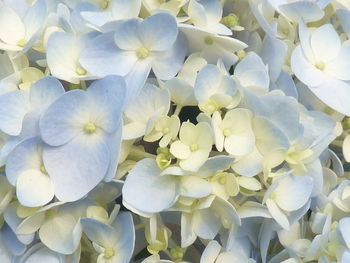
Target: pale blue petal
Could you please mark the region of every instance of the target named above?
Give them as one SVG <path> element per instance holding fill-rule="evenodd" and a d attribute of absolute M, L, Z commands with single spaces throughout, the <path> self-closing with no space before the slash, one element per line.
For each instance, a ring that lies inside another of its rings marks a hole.
<path fill-rule="evenodd" d="M 0 129 L 4 132 L 8 134 L 13 136 L 17 135 L 21 132 L 23 119 L 29 108 L 29 104 L 28 93 L 23 91 L 19 90 L 15 91 L 9 92 L 0 96 Z"/>
<path fill-rule="evenodd" d="M 115 34 L 114 39 L 116 44 L 120 49 L 125 50 L 136 50 L 142 46 L 143 46 L 138 33 L 140 25 L 142 20 L 141 19 L 133 18 L 135 19 L 130 19 L 125 21 L 118 25 L 116 31 L 115 29 Z"/>
<path fill-rule="evenodd" d="M 106 143 L 109 149 L 110 155 L 110 161 L 109 165 L 108 170 L 104 178 L 104 181 L 108 182 L 112 180 L 116 174 L 118 162 L 120 154 L 122 138 L 122 123 L 120 120 L 119 125 L 117 129 L 112 135 L 108 137 Z"/>
<path fill-rule="evenodd" d="M 38 34 L 40 30 L 45 26 L 45 21 L 47 17 L 47 9 L 45 0 L 39 0 L 35 2 L 33 6 L 28 9 L 28 11 L 23 19 L 23 22 L 26 28 L 26 39 L 29 40 L 33 35 Z"/>
<path fill-rule="evenodd" d="M 34 107 L 38 107 L 50 104 L 62 95 L 63 95 L 65 91 L 61 83 L 57 79 L 50 76 L 45 77 L 39 80 L 33 84 L 30 90 L 29 98 L 32 109 Z"/>
<path fill-rule="evenodd" d="M 135 63 L 137 59 L 136 55 L 127 53 L 119 49 L 116 45 L 114 41 L 114 32 L 110 32 L 108 33 L 102 34 L 89 42 L 85 49 L 82 50 L 79 61 L 83 68 L 87 69 L 91 73 L 100 77 L 115 74 L 124 76 L 131 70 Z"/>
<path fill-rule="evenodd" d="M 7 178 L 12 185 L 16 185 L 17 179 L 23 172 L 30 169 L 39 170 L 42 163 L 41 156 L 40 139 L 36 138 L 32 138 L 24 141 L 17 145 L 14 149 L 9 155 L 6 164 L 5 170 Z"/>
<path fill-rule="evenodd" d="M 87 97 L 84 91 L 80 90 L 72 90 L 63 95 L 52 104 L 50 106 L 42 116 L 40 122 L 40 128 L 42 139 L 50 145 L 57 146 L 66 143 L 72 139 L 81 131 L 84 124 L 90 121 L 87 111 L 89 110 Z"/>
<path fill-rule="evenodd" d="M 119 76 L 110 75 L 103 78 L 104 79 L 97 80 L 92 83 L 87 90 L 87 94 L 89 101 L 89 110 L 92 114 L 91 119 L 96 124 L 107 132 L 110 133 L 114 132 L 120 125 L 121 112 L 123 107 L 126 94 L 126 84 L 123 78 Z"/>
<path fill-rule="evenodd" d="M 56 197 L 61 201 L 76 201 L 84 196 L 102 181 L 107 171 L 110 160 L 110 154 L 107 146 L 97 133 L 88 135 L 82 133 L 63 146 L 55 147 L 45 146 L 43 152 L 43 158 L 44 164 L 54 184 Z"/>
<path fill-rule="evenodd" d="M 146 47 L 153 51 L 165 51 L 169 49 L 174 43 L 177 37 L 178 33 L 177 23 L 175 17 L 169 14 L 165 13 L 159 13 L 154 15 L 147 17 L 141 24 L 138 29 L 138 33 L 145 47 Z"/>
<path fill-rule="evenodd" d="M 105 248 L 114 248 L 118 238 L 116 231 L 113 227 L 95 219 L 91 218 L 83 218 L 82 217 L 81 222 L 83 228 L 83 232 L 86 234 L 90 241 L 91 241 Z"/>

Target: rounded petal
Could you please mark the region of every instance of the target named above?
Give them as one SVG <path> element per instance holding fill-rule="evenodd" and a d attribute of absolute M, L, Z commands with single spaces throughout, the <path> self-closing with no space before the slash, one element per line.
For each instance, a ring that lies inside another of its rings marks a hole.
<path fill-rule="evenodd" d="M 211 187 L 208 181 L 199 177 L 195 176 L 184 176 L 179 180 L 181 180 L 180 185 L 180 195 L 182 196 L 196 198 L 201 198 L 209 195 L 212 191 L 211 192 Z"/>
<path fill-rule="evenodd" d="M 40 167 L 42 164 L 41 147 L 39 144 L 40 139 L 36 138 L 31 138 L 24 141 L 17 145 L 9 155 L 7 161 L 5 169 L 6 169 L 6 176 L 10 183 L 15 186 L 17 184 L 17 180 L 19 176 L 29 170 L 35 170 L 39 171 Z"/>
<path fill-rule="evenodd" d="M 190 155 L 191 152 L 189 146 L 185 144 L 181 141 L 176 141 L 171 144 L 170 149 L 171 154 L 173 154 L 176 158 L 183 159 L 187 159 Z"/>
<path fill-rule="evenodd" d="M 15 90 L 17 91 L 8 92 L 0 96 L 0 129 L 4 132 L 8 134 L 13 136 L 18 135 L 21 131 L 22 127 L 22 123 L 25 115 L 29 109 L 29 105 L 28 94 L 21 90 Z"/>
<path fill-rule="evenodd" d="M 82 129 L 82 125 L 90 121 L 87 111 L 88 107 L 89 107 L 87 97 L 84 91 L 80 90 L 73 90 L 66 93 L 49 106 L 41 118 L 40 123 L 40 129 L 42 138 L 48 145 L 57 146 L 66 143 L 75 137 Z"/>
<path fill-rule="evenodd" d="M 335 58 L 339 53 L 341 48 L 341 44 L 340 39 L 337 33 L 331 24 L 325 24 L 314 31 L 311 37 L 311 47 L 317 61 L 316 62 L 320 61 L 327 62 L 330 60 Z"/>
<path fill-rule="evenodd" d="M 306 59 L 300 46 L 297 46 L 294 50 L 291 57 L 291 67 L 293 72 L 300 81 L 307 85 L 312 86 L 316 86 L 323 82 L 325 78 L 325 76 L 323 72 L 319 70 Z"/>
<path fill-rule="evenodd" d="M 216 259 L 219 254 L 222 247 L 221 246 L 216 240 L 213 240 L 209 242 L 202 254 L 200 261 L 200 263 L 214 263 Z"/>
<path fill-rule="evenodd" d="M 137 163 L 135 167 L 132 169 L 127 177 L 122 191 L 124 200 L 130 205 L 143 212 L 150 213 L 157 213 L 169 208 L 173 205 L 177 198 L 177 183 L 174 176 L 169 175 L 160 175 L 161 171 L 153 159 L 143 159 Z"/>
<path fill-rule="evenodd" d="M 138 32 L 141 22 L 141 20 L 136 18 L 135 19 L 131 19 L 127 20 L 119 25 L 117 27 L 114 38 L 116 44 L 120 49 L 125 50 L 136 50 L 141 47 L 142 47 L 142 44 L 139 37 Z"/>
<path fill-rule="evenodd" d="M 15 11 L 3 4 L 0 8 L 0 39 L 4 42 L 8 44 L 17 45 L 17 42 L 25 37 L 25 26 L 22 21 L 20 17 L 17 15 Z"/>
<path fill-rule="evenodd" d="M 80 223 L 71 215 L 66 214 L 62 215 L 58 214 L 58 215 L 46 221 L 41 227 L 39 231 L 39 235 L 40 239 L 46 246 L 52 250 L 66 255 L 71 254 L 78 248 L 82 234 L 82 228 Z"/>
<path fill-rule="evenodd" d="M 54 196 L 54 186 L 49 176 L 44 174 L 37 170 L 28 170 L 20 175 L 17 180 L 16 189 L 16 195 L 20 203 L 25 206 L 30 207 L 35 207 L 42 206 L 46 204 L 51 201 Z"/>
<path fill-rule="evenodd" d="M 309 177 L 303 176 L 287 175 L 279 180 L 277 188 L 274 191 L 275 196 L 274 200 L 279 207 L 284 210 L 289 212 L 297 210 L 306 204 L 310 198 L 313 188 L 313 180 Z"/>
<path fill-rule="evenodd" d="M 58 147 L 52 147 L 45 144 L 43 151 L 43 160 L 47 171 L 55 186 L 55 194 L 58 199 L 62 201 L 75 201 L 81 198 L 94 188 L 99 183 L 103 180 L 109 166 L 110 160 L 110 153 L 108 148 L 102 138 L 97 134 L 85 135 L 87 134 L 80 134 L 68 143 Z"/>
<path fill-rule="evenodd" d="M 142 42 L 144 46 L 153 51 L 164 51 L 169 49 L 174 43 L 177 37 L 178 33 L 177 23 L 175 17 L 169 14 L 165 13 L 159 13 L 154 15 L 147 17 L 140 25 L 138 29 L 138 33 Z"/>

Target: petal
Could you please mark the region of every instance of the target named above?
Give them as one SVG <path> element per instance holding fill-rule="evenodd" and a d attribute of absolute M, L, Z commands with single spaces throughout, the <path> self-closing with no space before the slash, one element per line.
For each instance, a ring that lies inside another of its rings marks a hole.
<path fill-rule="evenodd" d="M 26 39 L 28 40 L 34 36 L 34 35 L 39 33 L 40 29 L 44 27 L 46 18 L 47 18 L 47 11 L 46 2 L 43 0 L 38 0 L 29 8 L 27 13 L 26 14 L 23 19 L 23 23 L 25 24 L 26 30 Z"/>
<path fill-rule="evenodd" d="M 95 81 L 91 84 L 87 90 L 87 95 L 90 100 L 89 110 L 92 112 L 91 120 L 104 130 L 110 133 L 115 132 L 120 125 L 121 112 L 123 107 L 126 94 L 126 84 L 123 78 L 119 76 L 110 75 L 103 78 Z"/>
<path fill-rule="evenodd" d="M 48 248 L 52 250 L 66 255 L 71 254 L 78 248 L 82 234 L 82 228 L 80 223 L 71 215 L 66 214 L 62 215 L 58 214 L 58 215 L 46 221 L 41 227 L 39 231 L 39 235 L 40 239 Z"/>
<path fill-rule="evenodd" d="M 325 77 L 324 73 L 320 70 L 319 70 L 306 59 L 300 46 L 297 46 L 294 50 L 291 59 L 291 64 L 292 70 L 296 77 L 302 82 L 307 85 L 313 86 L 317 86 L 318 85 L 324 81 Z"/>
<path fill-rule="evenodd" d="M 179 164 L 181 168 L 187 171 L 196 172 L 205 162 L 209 156 L 209 154 L 210 150 L 196 150 L 198 151 L 191 152 L 190 155 L 187 159 L 183 160 L 181 160 Z"/>
<path fill-rule="evenodd" d="M 36 138 L 31 138 L 22 142 L 15 147 L 13 151 L 9 154 L 6 165 L 5 170 L 6 168 L 6 174 L 7 178 L 11 184 L 15 186 L 17 184 L 17 180 L 19 176 L 29 170 L 39 170 L 42 163 L 42 159 L 40 145 L 39 146 L 40 139 Z"/>
<path fill-rule="evenodd" d="M 254 176 L 260 172 L 262 171 L 262 162 L 263 158 L 259 151 L 258 151 L 256 147 L 255 147 L 254 151 L 251 153 L 241 158 L 240 158 L 232 164 L 232 169 L 237 173 L 244 176 Z"/>
<path fill-rule="evenodd" d="M 203 252 L 201 256 L 200 263 L 214 263 L 221 250 L 221 245 L 215 240 L 211 240 L 213 241 L 210 241 Z"/>
<path fill-rule="evenodd" d="M 275 196 L 274 200 L 279 207 L 284 210 L 289 212 L 297 210 L 306 204 L 310 198 L 313 188 L 313 180 L 309 177 L 303 176 L 287 175 L 282 178 L 278 181 L 278 185 L 274 192 Z"/>
<path fill-rule="evenodd" d="M 344 241 L 348 248 L 350 247 L 350 218 L 348 217 L 340 219 L 339 224 L 339 229 L 341 236 L 342 236 Z"/>
<path fill-rule="evenodd" d="M 196 239 L 197 237 L 195 233 L 194 234 L 193 223 L 193 217 L 191 213 L 187 213 L 183 212 L 181 215 L 181 246 L 183 247 L 187 247 L 191 245 Z"/>
<path fill-rule="evenodd" d="M 225 138 L 224 145 L 226 151 L 230 154 L 234 156 L 240 156 L 245 155 L 251 153 L 254 149 L 255 143 L 255 139 L 254 135 L 251 131 L 247 131 L 242 133 L 234 134 L 230 136 Z"/>
<path fill-rule="evenodd" d="M 177 23 L 175 18 L 171 15 L 166 13 L 159 13 L 154 15 L 147 17 L 140 25 L 138 29 L 138 33 L 143 44 L 147 48 L 153 51 L 164 51 L 169 49 L 174 43 L 177 37 L 178 33 Z"/>
<path fill-rule="evenodd" d="M 42 139 L 50 145 L 57 146 L 66 143 L 75 137 L 82 129 L 82 125 L 90 122 L 89 117 L 86 111 L 89 107 L 87 97 L 85 92 L 81 90 L 72 90 L 63 95 L 53 103 L 50 106 L 45 112 L 41 118 L 40 123 L 40 128 Z"/>
<path fill-rule="evenodd" d="M 20 203 L 25 206 L 30 207 L 35 207 L 42 206 L 46 204 L 51 201 L 54 196 L 54 186 L 49 176 L 44 174 L 37 170 L 28 170 L 20 175 L 17 180 L 16 189 L 16 195 Z"/>
<path fill-rule="evenodd" d="M 217 156 L 208 158 L 206 162 L 201 167 L 198 171 L 197 174 L 203 178 L 206 178 L 215 174 L 217 171 L 226 170 L 234 160 L 233 157 L 232 157 L 221 155 Z"/>
<path fill-rule="evenodd" d="M 197 235 L 198 236 L 205 239 L 210 239 L 210 240 L 214 239 L 218 232 L 221 226 L 221 222 L 218 214 L 214 213 L 211 209 L 203 209 L 201 210 L 195 211 L 193 218 L 193 221 L 194 231 Z"/>
<path fill-rule="evenodd" d="M 204 103 L 208 101 L 211 95 L 213 95 L 216 93 L 221 80 L 222 75 L 223 75 L 220 70 L 217 66 L 210 64 L 208 64 L 202 68 L 197 75 L 197 76 L 194 87 L 194 93 L 195 97 L 199 103 Z"/>
<path fill-rule="evenodd" d="M 133 254 L 135 243 L 135 232 L 133 220 L 132 215 L 130 212 L 121 212 L 117 217 L 112 223 L 111 225 L 117 230 L 116 236 L 118 237 L 117 243 L 115 246 L 116 251 L 121 251 L 120 256 L 118 256 L 118 261 L 115 262 L 117 263 L 130 262 L 131 258 Z"/>
<path fill-rule="evenodd" d="M 158 78 L 164 80 L 168 80 L 174 77 L 178 73 L 182 66 L 184 62 L 185 57 L 187 53 L 187 44 L 186 39 L 183 34 L 179 33 L 177 38 L 173 46 L 168 50 L 163 52 L 163 56 L 159 56 L 153 61 L 152 66 L 153 71 Z"/>
<path fill-rule="evenodd" d="M 350 10 L 346 9 L 338 9 L 336 12 L 337 15 L 340 22 L 341 26 L 345 33 L 349 36 L 350 34 Z"/>
<path fill-rule="evenodd" d="M 331 76 L 340 80 L 350 80 L 350 74 L 348 70 L 347 70 L 350 66 L 350 46 L 344 45 L 343 45 L 340 50 L 338 56 L 334 59 L 328 62 L 325 67 L 324 72 L 330 74 Z"/>
<path fill-rule="evenodd" d="M 303 1 L 297 1 L 299 2 L 294 2 L 281 5 L 279 7 L 280 12 L 291 20 L 295 22 L 298 22 L 302 18 L 307 22 L 320 20 L 324 15 L 324 13 L 322 9 L 315 2 Z"/>
<path fill-rule="evenodd" d="M 341 44 L 340 39 L 337 33 L 331 24 L 325 24 L 314 31 L 311 37 L 311 47 L 317 61 L 316 62 L 320 61 L 327 62 L 330 60 L 335 58 L 339 53 L 341 48 Z"/>
<path fill-rule="evenodd" d="M 82 51 L 80 55 L 79 61 L 83 68 L 87 69 L 91 73 L 100 77 L 114 74 L 124 76 L 132 69 L 137 60 L 136 54 L 130 53 L 126 53 L 117 47 L 114 41 L 114 32 L 102 34 L 98 36 L 88 43 L 86 47 Z"/>
<path fill-rule="evenodd" d="M 81 198 L 85 195 L 102 181 L 107 171 L 110 161 L 110 154 L 108 148 L 102 138 L 97 134 L 85 135 L 87 134 L 80 134 L 68 143 L 58 147 L 45 146 L 43 152 L 43 160 L 47 171 L 55 186 L 55 194 L 58 199 L 62 201 L 75 201 Z"/>
<path fill-rule="evenodd" d="M 180 195 L 182 196 L 196 198 L 202 198 L 211 194 L 211 187 L 208 181 L 199 177 L 195 176 L 182 176 L 180 180 Z"/>
<path fill-rule="evenodd" d="M 108 136 L 107 142 L 106 144 L 109 150 L 110 154 L 110 161 L 108 169 L 106 174 L 103 181 L 107 182 L 111 181 L 115 176 L 117 171 L 117 167 L 119 159 L 121 149 L 122 137 L 122 122 L 120 121 L 119 127 L 109 138 Z"/>
<path fill-rule="evenodd" d="M 267 207 L 272 216 L 280 226 L 287 230 L 289 229 L 290 225 L 287 217 L 277 205 L 275 202 L 270 199 L 267 199 L 266 202 Z"/>
<path fill-rule="evenodd" d="M 45 247 L 43 247 L 35 251 L 31 251 L 31 249 L 27 250 L 28 256 L 28 257 L 23 256 L 26 258 L 25 261 L 27 263 L 45 262 L 48 263 L 58 263 L 60 262 L 60 258 L 58 254 Z M 31 247 L 34 248 L 36 247 Z"/>
<path fill-rule="evenodd" d="M 91 218 L 82 218 L 80 221 L 82 225 L 83 231 L 87 236 L 89 240 L 105 248 L 113 248 L 118 238 L 116 231 L 113 227 L 95 219 Z"/>
<path fill-rule="evenodd" d="M 135 18 L 133 19 L 129 19 L 117 26 L 115 33 L 114 39 L 116 44 L 120 49 L 125 50 L 136 50 L 142 46 L 138 33 L 139 28 L 141 23 L 140 19 Z"/>
<path fill-rule="evenodd" d="M 187 159 L 190 155 L 191 152 L 189 146 L 185 144 L 181 141 L 178 140 L 178 141 L 173 142 L 170 147 L 170 151 L 176 158 L 183 159 Z"/>
<path fill-rule="evenodd" d="M 325 79 L 323 83 L 315 87 L 309 87 L 312 92 L 323 102 L 327 105 L 339 112 L 348 116 L 350 116 L 350 104 L 348 103 L 350 98 L 349 87 L 350 89 L 350 84 L 346 82 L 334 79 Z"/>
<path fill-rule="evenodd" d="M 30 100 L 31 107 L 38 107 L 51 104 L 51 103 L 62 95 L 63 95 L 65 91 L 62 85 L 57 79 L 50 76 L 41 79 L 35 82 L 32 86 L 30 90 L 29 100 Z"/>
<path fill-rule="evenodd" d="M 22 122 L 25 115 L 29 109 L 29 104 L 28 95 L 26 92 L 19 90 L 6 93 L 0 96 L 0 129 L 4 132 L 8 134 L 13 136 L 17 135 L 21 132 L 22 126 Z"/>
<path fill-rule="evenodd" d="M 17 42 L 25 37 L 25 26 L 22 21 L 20 17 L 10 8 L 4 5 L 3 4 L 0 8 L 0 39 L 4 42 L 8 44 L 17 45 Z"/>
<path fill-rule="evenodd" d="M 127 177 L 123 189 L 123 199 L 130 205 L 141 211 L 148 213 L 157 213 L 169 208 L 173 205 L 177 197 L 177 183 L 174 176 L 160 175 L 161 171 L 153 159 L 143 159 L 136 164 Z"/>

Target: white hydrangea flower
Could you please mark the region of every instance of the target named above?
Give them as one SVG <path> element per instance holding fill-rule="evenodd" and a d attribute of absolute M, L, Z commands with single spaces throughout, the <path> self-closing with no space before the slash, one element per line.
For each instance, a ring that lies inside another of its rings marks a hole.
<path fill-rule="evenodd" d="M 181 126 L 179 134 L 179 140 L 172 143 L 170 147 L 170 151 L 174 156 L 180 160 L 179 165 L 182 169 L 194 172 L 198 170 L 204 163 L 208 157 L 212 147 L 213 143 L 213 137 L 212 133 L 211 128 L 206 122 L 201 122 L 196 125 L 189 122 L 184 122 Z"/>
<path fill-rule="evenodd" d="M 307 85 L 316 96 L 326 104 L 332 108 L 346 115 L 350 115 L 350 110 L 348 106 L 348 92 L 349 84 L 346 82 L 350 80 L 350 75 L 346 69 L 350 60 L 350 47 L 341 43 L 341 40 L 331 24 L 326 24 L 318 28 L 311 34 L 310 31 L 304 23 L 300 21 L 299 28 L 300 45 L 294 49 L 291 59 L 291 65 L 294 73 L 303 83 Z"/>

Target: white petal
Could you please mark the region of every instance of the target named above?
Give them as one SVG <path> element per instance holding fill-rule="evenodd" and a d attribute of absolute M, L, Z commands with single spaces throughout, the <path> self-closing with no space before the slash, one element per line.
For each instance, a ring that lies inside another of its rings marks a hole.
<path fill-rule="evenodd" d="M 341 80 L 350 80 L 350 75 L 348 70 L 345 70 L 350 67 L 350 46 L 344 45 L 343 45 L 340 50 L 338 56 L 334 59 L 328 62 L 324 71 L 334 77 Z"/>
<path fill-rule="evenodd" d="M 221 222 L 218 214 L 212 213 L 214 212 L 210 209 L 202 209 L 204 210 L 199 210 L 194 213 L 193 224 L 195 233 L 200 237 L 206 239 L 214 239 L 214 238 L 217 234 L 221 226 Z"/>
<path fill-rule="evenodd" d="M 31 6 L 23 19 L 23 22 L 26 28 L 26 39 L 28 40 L 34 36 L 35 37 L 34 35 L 39 33 L 40 29 L 44 27 L 46 18 L 47 18 L 47 11 L 46 2 L 43 0 L 38 0 Z"/>
<path fill-rule="evenodd" d="M 294 50 L 291 57 L 291 67 L 293 72 L 299 80 L 303 82 L 304 84 L 312 86 L 316 86 L 323 82 L 325 78 L 325 76 L 323 72 L 319 70 L 309 61 L 305 58 L 301 48 L 300 46 L 297 46 Z"/>
<path fill-rule="evenodd" d="M 201 198 L 207 196 L 212 193 L 211 192 L 211 187 L 208 181 L 199 177 L 195 176 L 183 176 L 182 178 L 181 176 L 180 189 L 180 195 L 187 197 L 197 198 Z"/>
<path fill-rule="evenodd" d="M 185 144 L 181 141 L 178 140 L 178 141 L 173 142 L 170 147 L 170 152 L 177 158 L 182 159 L 186 159 L 189 157 L 191 152 L 189 146 Z"/>
<path fill-rule="evenodd" d="M 221 248 L 220 244 L 215 240 L 213 240 L 209 242 L 202 254 L 200 261 L 200 263 L 214 263 L 216 259 L 220 252 Z"/>
<path fill-rule="evenodd" d="M 300 208 L 305 205 L 308 201 L 311 195 L 313 188 L 313 183 L 311 178 L 304 176 L 287 175 L 278 181 L 278 185 L 274 192 L 276 197 L 275 196 L 274 200 L 281 209 L 289 212 L 294 211 Z"/>
<path fill-rule="evenodd" d="M 307 22 L 320 20 L 324 15 L 324 13 L 322 9 L 315 2 L 303 1 L 299 1 L 295 2 L 289 3 L 282 5 L 280 5 L 279 8 L 280 12 L 282 13 L 291 20 L 295 22 L 298 22 L 302 18 Z"/>
<path fill-rule="evenodd" d="M 80 222 L 76 220 L 73 216 L 67 214 L 63 215 L 58 214 L 54 217 L 46 221 L 41 227 L 39 231 L 39 236 L 41 241 L 50 249 L 59 253 L 66 254 L 72 254 L 79 246 L 82 233 L 82 228 Z"/>
<path fill-rule="evenodd" d="M 46 204 L 51 201 L 54 196 L 54 186 L 49 176 L 44 174 L 37 170 L 28 170 L 20 175 L 17 180 L 16 189 L 16 195 L 20 203 L 25 206 L 30 207 L 35 207 L 42 206 Z"/>
<path fill-rule="evenodd" d="M 0 8 L 0 38 L 3 42 L 14 45 L 17 45 L 17 42 L 25 37 L 25 26 L 22 21 L 20 17 L 10 8 L 3 4 Z"/>
<path fill-rule="evenodd" d="M 169 208 L 173 205 L 177 197 L 177 183 L 174 176 L 160 175 L 161 171 L 153 159 L 143 159 L 137 163 L 135 167 L 131 170 L 124 184 L 123 191 L 123 197 L 127 203 L 137 209 L 147 213 L 156 213 Z"/>
<path fill-rule="evenodd" d="M 335 58 L 339 53 L 341 48 L 341 44 L 340 39 L 337 33 L 331 24 L 325 24 L 314 31 L 311 37 L 311 47 L 317 61 L 327 62 L 330 60 Z"/>
<path fill-rule="evenodd" d="M 275 202 L 270 199 L 269 198 L 266 202 L 266 204 L 272 216 L 280 226 L 287 230 L 289 229 L 290 225 L 287 217 L 277 205 Z"/>
<path fill-rule="evenodd" d="M 44 164 L 55 186 L 55 194 L 58 199 L 62 201 L 74 201 L 80 199 L 102 181 L 107 171 L 110 161 L 110 154 L 108 148 L 105 143 L 99 136 L 94 134 L 89 135 L 81 134 L 66 144 L 58 147 L 45 146 L 43 152 L 43 158 Z"/>

